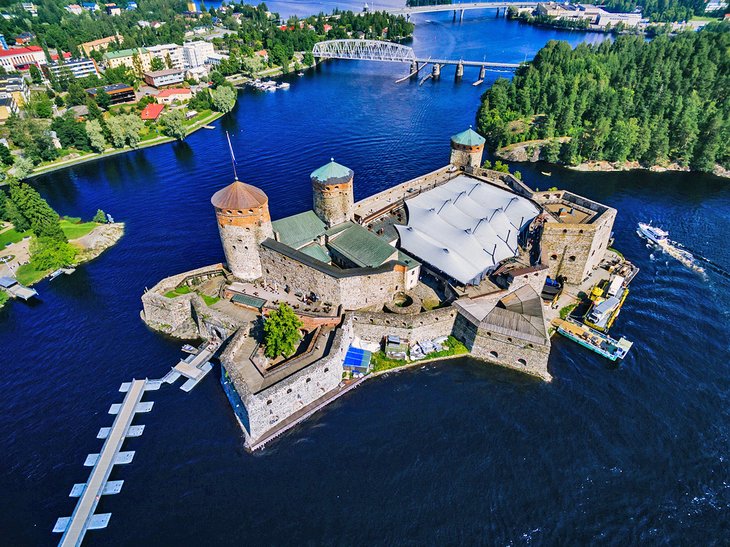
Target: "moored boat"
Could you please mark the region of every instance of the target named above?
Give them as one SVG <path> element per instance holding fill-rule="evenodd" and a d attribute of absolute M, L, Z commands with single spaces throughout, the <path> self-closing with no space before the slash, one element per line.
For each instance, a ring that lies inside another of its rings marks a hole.
<path fill-rule="evenodd" d="M 605 334 L 599 332 L 586 326 L 573 321 L 569 321 L 560 319 L 557 319 L 552 322 L 557 327 L 557 332 L 566 337 L 610 360 L 615 361 L 618 359 L 623 359 L 634 344 L 622 337 L 618 341 Z"/>

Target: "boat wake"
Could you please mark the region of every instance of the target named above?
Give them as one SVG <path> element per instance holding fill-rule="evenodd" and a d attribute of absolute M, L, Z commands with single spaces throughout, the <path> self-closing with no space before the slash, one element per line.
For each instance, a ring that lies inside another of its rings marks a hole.
<path fill-rule="evenodd" d="M 671 244 L 676 247 L 690 253 L 696 262 L 702 263 L 705 268 L 714 272 L 730 280 L 730 271 L 729 271 L 720 265 L 710 259 L 703 256 L 697 252 L 689 248 L 678 242 L 672 241 Z"/>

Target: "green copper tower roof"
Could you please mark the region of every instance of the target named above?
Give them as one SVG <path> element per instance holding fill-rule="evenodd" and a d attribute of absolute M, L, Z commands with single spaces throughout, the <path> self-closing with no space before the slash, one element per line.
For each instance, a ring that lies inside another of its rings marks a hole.
<path fill-rule="evenodd" d="M 346 167 L 335 162 L 333 158 L 331 161 L 318 169 L 311 173 L 310 177 L 320 182 L 326 182 L 341 183 L 349 181 L 353 176 L 353 171 Z"/>
<path fill-rule="evenodd" d="M 477 133 L 470 127 L 470 128 L 451 137 L 452 142 L 460 145 L 469 146 L 479 146 L 484 144 L 485 140 L 482 136 Z"/>

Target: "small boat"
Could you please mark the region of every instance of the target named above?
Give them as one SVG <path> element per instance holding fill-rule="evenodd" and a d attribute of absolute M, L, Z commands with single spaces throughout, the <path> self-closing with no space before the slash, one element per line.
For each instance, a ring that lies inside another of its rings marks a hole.
<path fill-rule="evenodd" d="M 638 223 L 637 234 L 644 239 L 655 245 L 687 267 L 699 273 L 704 273 L 704 269 L 698 265 L 693 254 L 681 248 L 674 242 L 669 239 L 669 232 L 648 223 Z"/>
<path fill-rule="evenodd" d="M 276 87 L 278 89 L 289 89 L 290 87 L 290 83 L 286 82 L 281 82 L 283 83 L 279 83 Z"/>
<path fill-rule="evenodd" d="M 53 280 L 59 276 L 63 273 L 62 269 L 58 269 L 56 270 L 50 274 L 49 279 L 49 280 Z"/>
<path fill-rule="evenodd" d="M 551 172 L 547 172 L 541 171 L 541 174 L 548 177 L 552 176 L 552 173 Z"/>
<path fill-rule="evenodd" d="M 618 341 L 605 334 L 599 332 L 579 323 L 560 319 L 556 319 L 553 323 L 557 328 L 557 332 L 564 336 L 612 361 L 619 359 L 623 359 L 634 344 L 622 337 Z"/>
<path fill-rule="evenodd" d="M 61 268 L 61 272 L 66 275 L 70 275 L 76 271 L 76 268 L 74 267 L 63 267 L 65 268 Z"/>
<path fill-rule="evenodd" d="M 659 245 L 667 241 L 669 234 L 668 232 L 658 227 L 653 226 L 649 223 L 642 223 L 638 223 L 637 234 L 641 237 Z"/>
<path fill-rule="evenodd" d="M 304 76 L 304 72 L 299 72 L 298 71 L 297 76 L 300 77 Z"/>
<path fill-rule="evenodd" d="M 189 344 L 186 344 L 181 347 L 182 351 L 191 354 L 195 354 L 199 351 L 198 350 L 197 348 Z"/>

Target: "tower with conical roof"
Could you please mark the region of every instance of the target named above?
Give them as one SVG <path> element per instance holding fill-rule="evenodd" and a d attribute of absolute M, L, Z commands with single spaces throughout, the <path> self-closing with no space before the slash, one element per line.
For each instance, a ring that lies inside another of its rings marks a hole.
<path fill-rule="evenodd" d="M 485 140 L 482 136 L 475 132 L 470 126 L 467 130 L 452 136 L 451 139 L 451 151 L 450 162 L 451 164 L 468 172 L 472 172 L 481 166 L 483 152 Z"/>
<path fill-rule="evenodd" d="M 210 200 L 215 209 L 220 236 L 228 267 L 234 277 L 247 282 L 262 277 L 262 270 L 260 256 L 260 245 L 266 238 L 273 238 L 273 233 L 268 206 L 268 198 L 262 190 L 251 185 L 241 182 L 236 178 L 233 183 L 215 193 Z"/>
<path fill-rule="evenodd" d="M 313 190 L 313 209 L 317 216 L 329 227 L 345 222 L 352 219 L 354 206 L 353 171 L 346 167 L 335 162 L 332 158 L 330 162 L 310 174 Z"/>

